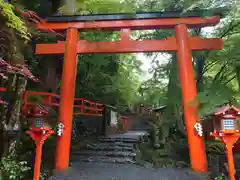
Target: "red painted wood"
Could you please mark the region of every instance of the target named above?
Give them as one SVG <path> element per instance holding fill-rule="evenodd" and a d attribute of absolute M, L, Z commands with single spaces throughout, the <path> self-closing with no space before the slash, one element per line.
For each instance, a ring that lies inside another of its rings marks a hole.
<path fill-rule="evenodd" d="M 194 77 L 194 71 L 192 63 L 192 51 L 189 39 L 188 30 L 186 24 L 180 24 L 175 27 L 174 31 L 178 46 L 177 55 L 177 59 L 179 72 L 179 76 L 182 94 L 182 101 L 184 113 L 184 118 L 189 148 L 189 154 L 193 171 L 198 172 L 208 172 L 207 160 L 205 151 L 205 147 L 203 138 L 197 135 L 194 129 L 194 125 L 199 122 L 198 112 L 197 114 L 198 107 L 189 105 L 195 100 L 197 96 L 197 92 L 196 85 Z"/>
<path fill-rule="evenodd" d="M 100 103 L 92 102 L 86 99 L 82 98 L 75 98 L 74 101 L 74 109 L 78 111 L 74 111 L 74 115 L 78 115 L 95 116 L 103 116 L 104 105 Z M 29 99 L 29 95 L 33 95 L 42 97 L 44 101 L 40 102 L 44 105 L 47 105 L 55 107 L 59 107 L 59 103 L 56 102 L 57 101 L 59 102 L 60 100 L 60 96 L 56 94 L 47 92 L 40 92 L 30 91 L 26 91 L 24 92 L 22 108 L 23 113 L 26 113 L 27 108 L 31 107 L 35 104 L 27 99 Z M 0 92 L 2 92 L 6 91 L 6 88 L 0 87 Z M 89 111 L 90 109 L 90 113 Z"/>
<path fill-rule="evenodd" d="M 149 52 L 163 52 L 176 51 L 177 47 L 176 38 L 170 37 L 165 40 L 146 40 L 140 41 L 130 40 L 126 40 L 126 36 L 123 36 L 125 39 L 117 42 L 90 42 L 83 40 L 78 40 L 77 50 L 78 54 L 99 53 L 126 53 Z M 190 47 L 193 51 L 198 50 L 218 50 L 222 49 L 222 40 L 215 38 L 203 39 L 199 37 L 190 37 Z M 65 41 L 59 41 L 54 44 L 36 44 L 36 54 L 40 55 L 43 54 L 63 54 L 65 50 Z"/>
<path fill-rule="evenodd" d="M 233 153 L 240 153 L 240 140 L 238 140 L 235 144 L 233 148 Z"/>

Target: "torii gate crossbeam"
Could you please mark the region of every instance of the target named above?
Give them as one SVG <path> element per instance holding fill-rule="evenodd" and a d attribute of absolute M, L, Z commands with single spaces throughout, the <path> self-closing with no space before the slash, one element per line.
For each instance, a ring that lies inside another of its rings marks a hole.
<path fill-rule="evenodd" d="M 197 108 L 189 105 L 196 97 L 196 86 L 194 76 L 194 70 L 192 64 L 192 51 L 209 50 L 220 50 L 222 47 L 222 39 L 203 39 L 199 37 L 189 37 L 188 32 L 188 28 L 199 28 L 216 25 L 220 20 L 219 14 L 215 14 L 210 11 L 193 11 L 183 15 L 179 12 L 137 13 L 135 16 L 124 14 L 92 15 L 86 16 L 67 16 L 51 17 L 44 23 L 38 24 L 38 28 L 43 30 L 50 29 L 61 31 L 67 30 L 66 41 L 60 41 L 54 44 L 37 44 L 36 49 L 36 54 L 64 54 L 64 59 L 61 89 L 59 121 L 65 125 L 64 135 L 57 139 L 56 158 L 55 166 L 56 170 L 64 170 L 68 168 L 69 164 L 70 144 L 72 128 L 73 102 L 74 98 L 77 60 L 77 54 L 96 53 L 123 53 L 146 52 L 164 52 L 175 51 L 177 52 L 181 89 L 182 87 L 182 101 L 184 109 L 184 117 L 188 139 L 190 159 L 192 169 L 196 172 L 207 172 L 207 163 L 204 145 L 203 138 L 196 135 L 194 128 L 195 123 L 199 121 L 197 114 Z M 83 40 L 79 40 L 78 36 L 79 32 L 88 31 L 93 30 L 108 30 L 121 32 L 121 40 L 116 42 L 90 42 Z M 174 29 L 175 37 L 170 37 L 164 40 L 149 40 L 139 41 L 131 40 L 131 30 L 143 30 L 145 29 Z M 208 17 L 201 16 L 207 13 Z"/>

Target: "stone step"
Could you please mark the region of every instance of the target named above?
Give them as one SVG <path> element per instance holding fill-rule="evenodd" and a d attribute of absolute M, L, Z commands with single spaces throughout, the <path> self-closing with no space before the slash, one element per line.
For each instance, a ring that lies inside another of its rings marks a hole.
<path fill-rule="evenodd" d="M 104 139 L 102 140 L 106 139 L 115 140 L 113 139 L 120 140 L 134 140 L 139 139 L 142 137 L 140 136 L 131 136 L 130 134 L 130 136 L 126 134 L 121 134 L 123 135 L 115 135 L 103 137 L 99 137 L 98 140 L 101 139 L 99 140 Z"/>
<path fill-rule="evenodd" d="M 129 164 L 133 164 L 137 163 L 131 158 L 127 157 L 113 157 L 109 158 L 111 157 L 101 156 L 93 156 L 89 157 L 83 156 L 76 156 L 74 155 L 70 157 L 72 163 L 73 162 L 96 162 L 113 163 Z"/>
<path fill-rule="evenodd" d="M 102 136 L 98 138 L 122 138 L 131 139 L 135 139 L 145 135 L 146 134 L 148 133 L 145 131 L 128 131 L 128 132 L 121 134 L 115 134 L 107 136 Z"/>
<path fill-rule="evenodd" d="M 115 157 L 135 157 L 136 155 L 136 153 L 134 152 L 129 152 L 125 151 L 127 152 L 119 151 L 79 151 L 75 152 L 71 152 L 72 155 L 77 156 L 77 155 L 82 156 L 90 157 L 91 156 L 100 156 Z"/>
<path fill-rule="evenodd" d="M 94 143 L 82 144 L 81 143 L 79 144 L 74 146 L 73 144 L 72 149 L 76 148 L 79 149 L 91 147 L 99 147 L 103 148 L 112 147 L 117 147 L 121 148 L 119 147 L 130 148 L 135 149 L 136 145 L 133 143 L 116 142 L 100 142 L 102 143 L 96 142 L 98 143 Z"/>
<path fill-rule="evenodd" d="M 117 146 L 110 146 L 112 145 L 104 146 L 93 146 L 89 145 L 89 146 L 78 147 L 74 147 L 70 150 L 74 152 L 83 150 L 87 151 L 86 150 L 104 151 L 125 151 L 134 152 L 135 150 L 135 148 L 133 147 Z"/>
<path fill-rule="evenodd" d="M 105 142 L 114 143 L 112 142 L 116 143 L 114 142 L 130 143 L 141 143 L 142 142 L 141 139 L 133 139 L 119 138 L 106 138 L 102 139 L 99 139 L 99 142 L 103 142 L 107 143 Z"/>

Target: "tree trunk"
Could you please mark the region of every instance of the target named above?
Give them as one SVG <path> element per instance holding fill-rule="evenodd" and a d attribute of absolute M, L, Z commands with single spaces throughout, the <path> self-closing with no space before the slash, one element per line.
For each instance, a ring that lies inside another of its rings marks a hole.
<path fill-rule="evenodd" d="M 6 91 L 6 96 L 5 98 L 8 103 L 8 104 L 7 108 L 3 107 L 2 106 L 1 113 L 1 120 L 2 124 L 1 129 L 1 139 L 3 139 L 4 145 L 1 149 L 1 154 L 2 156 L 6 156 L 9 152 L 14 150 L 17 143 L 16 141 L 21 134 L 21 127 L 20 118 L 21 104 L 22 104 L 21 100 L 27 84 L 27 80 L 26 79 L 22 77 L 18 77 L 15 75 L 11 75 L 9 79 L 8 85 Z"/>
<path fill-rule="evenodd" d="M 168 115 L 169 113 L 170 117 L 168 118 L 175 118 L 176 120 L 176 126 L 179 131 L 184 134 L 185 134 L 184 125 L 182 117 L 182 112 L 181 95 L 181 91 L 178 72 L 177 58 L 175 54 L 174 54 L 171 61 L 169 77 L 168 92 L 167 97 L 172 100 L 170 100 L 169 104 L 167 104 L 167 108 L 166 109 Z"/>
<path fill-rule="evenodd" d="M 59 79 L 57 75 L 57 69 L 60 62 L 61 64 L 61 60 L 58 58 L 54 56 L 55 57 L 46 57 L 46 59 L 42 62 L 41 63 L 41 68 L 43 72 L 47 72 L 45 73 L 41 73 L 41 83 L 42 81 L 41 91 L 46 92 L 50 92 L 57 93 L 57 88 Z"/>
<path fill-rule="evenodd" d="M 20 123 L 20 119 L 21 101 L 23 93 L 25 90 L 27 81 L 25 78 L 17 76 L 16 74 L 8 74 L 8 78 L 6 90 L 5 95 L 5 99 L 8 104 L 7 106 L 1 105 L 0 111 L 1 115 L 0 120 L 1 120 L 0 131 L 0 136 L 2 143 L 0 150 L 0 156 L 7 155 L 10 150 L 9 148 L 14 149 L 15 143 L 11 143 L 16 140 L 16 138 L 21 131 Z M 6 33 L 1 35 L 0 38 L 5 40 L 4 44 L 8 46 L 7 51 L 1 51 L 0 56 L 6 58 L 10 64 L 24 64 L 24 58 L 21 52 L 22 42 L 17 37 L 14 30 L 7 28 L 8 30 Z"/>
<path fill-rule="evenodd" d="M 205 61 L 206 57 L 203 55 L 199 55 L 201 56 L 198 56 L 196 60 L 197 72 L 197 83 L 196 81 L 198 91 L 201 91 L 201 89 L 203 82 L 203 76 Z"/>
<path fill-rule="evenodd" d="M 58 86 L 59 80 L 57 72 L 58 66 L 61 61 L 59 57 L 53 56 L 55 57 L 47 57 L 48 61 L 41 62 L 42 66 L 42 67 L 46 73 L 42 73 L 41 76 L 41 81 L 43 82 L 42 91 L 47 92 L 59 93 L 58 92 Z M 76 11 L 76 0 L 61 0 L 61 5 L 60 3 L 61 9 L 61 13 L 65 15 L 73 15 Z M 53 3 L 53 8 L 54 8 L 52 13 L 55 13 L 55 10 L 58 5 L 58 3 L 54 4 Z"/>

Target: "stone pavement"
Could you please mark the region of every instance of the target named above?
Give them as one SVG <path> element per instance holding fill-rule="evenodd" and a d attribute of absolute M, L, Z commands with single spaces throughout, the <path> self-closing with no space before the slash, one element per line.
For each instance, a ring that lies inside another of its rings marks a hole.
<path fill-rule="evenodd" d="M 77 162 L 79 163 L 74 163 L 72 164 L 73 170 L 73 172 L 71 176 L 56 176 L 49 179 L 52 180 L 199 180 L 197 177 L 190 173 L 189 173 L 187 169 L 160 169 L 148 168 L 140 166 L 133 164 L 126 164 L 104 163 L 87 163 Z"/>
<path fill-rule="evenodd" d="M 157 169 L 150 167 L 145 167 L 137 165 L 135 160 L 136 154 L 136 144 L 142 141 L 142 137 L 147 135 L 147 131 L 131 131 L 121 134 L 113 135 L 106 137 L 102 137 L 98 139 L 95 145 L 92 144 L 85 147 L 75 148 L 72 149 L 71 162 L 72 171 L 70 176 L 56 176 L 49 179 L 52 180 L 198 180 L 198 178 L 191 173 L 189 173 L 190 171 L 186 169 L 173 169 L 169 168 L 165 169 Z"/>
<path fill-rule="evenodd" d="M 156 169 L 150 166 L 149 167 L 137 165 L 136 161 L 137 153 L 137 144 L 142 142 L 148 134 L 149 127 L 147 118 L 143 119 L 136 116 L 130 117 L 133 124 L 131 124 L 132 130 L 122 134 L 111 135 L 107 137 L 100 137 L 94 142 L 83 143 L 75 144 L 71 149 L 71 176 L 54 176 L 48 180 L 199 180 L 199 178 L 192 173 L 190 169 L 178 169 L 168 168 Z"/>

